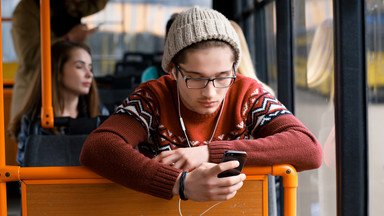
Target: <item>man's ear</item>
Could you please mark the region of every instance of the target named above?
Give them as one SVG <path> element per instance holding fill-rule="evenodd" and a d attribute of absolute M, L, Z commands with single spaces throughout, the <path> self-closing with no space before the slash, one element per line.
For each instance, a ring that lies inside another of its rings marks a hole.
<path fill-rule="evenodd" d="M 172 61 L 169 65 L 169 70 L 167 70 L 171 72 L 170 73 L 174 78 L 176 81 L 176 77 L 175 68 L 176 66 Z"/>

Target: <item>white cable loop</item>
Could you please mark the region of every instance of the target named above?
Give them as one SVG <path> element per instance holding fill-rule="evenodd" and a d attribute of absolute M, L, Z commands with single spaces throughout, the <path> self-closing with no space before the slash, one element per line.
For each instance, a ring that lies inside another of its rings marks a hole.
<path fill-rule="evenodd" d="M 206 213 L 213 208 L 218 205 L 222 203 L 224 201 L 221 201 L 213 205 L 206 210 L 202 213 L 199 215 L 201 216 Z M 182 216 L 181 207 L 181 200 L 179 197 L 179 212 L 180 216 Z"/>
<path fill-rule="evenodd" d="M 178 108 L 178 112 L 180 124 L 181 126 L 186 139 L 189 147 L 191 148 L 192 147 L 190 143 L 189 138 L 188 138 L 185 125 L 181 116 L 180 105 L 180 99 L 178 83 L 177 84 L 177 92 Z M 213 138 L 218 125 L 220 119 L 224 108 L 225 98 L 225 96 L 220 107 L 220 112 L 214 128 L 213 132 L 209 141 L 207 142 L 209 143 L 211 142 Z"/>

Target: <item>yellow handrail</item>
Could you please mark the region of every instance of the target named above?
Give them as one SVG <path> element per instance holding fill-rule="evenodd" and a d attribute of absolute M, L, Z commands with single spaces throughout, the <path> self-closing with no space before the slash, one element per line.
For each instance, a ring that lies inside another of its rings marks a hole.
<path fill-rule="evenodd" d="M 52 97 L 51 74 L 51 51 L 50 18 L 50 0 L 41 0 L 40 18 L 41 28 L 41 48 L 42 82 L 42 98 L 41 121 L 41 126 L 44 128 L 52 128 L 54 124 L 54 120 L 52 104 Z"/>
<path fill-rule="evenodd" d="M 47 180 L 76 179 L 103 179 L 103 178 L 84 167 L 30 167 L 8 166 L 0 167 L 0 183 L 7 182 L 25 180 Z M 247 180 L 254 180 L 255 175 L 269 175 L 282 176 L 284 191 L 284 216 L 295 216 L 297 213 L 297 194 L 298 178 L 297 173 L 293 166 L 289 165 L 272 165 L 274 166 L 258 167 L 244 167 L 244 173 L 248 176 Z M 2 212 L 1 216 L 6 216 L 6 211 Z M 0 208 L 2 209 L 6 208 L 6 204 Z"/>
<path fill-rule="evenodd" d="M 5 149 L 4 118 L 4 112 L 3 91 L 3 85 L 1 85 L 0 90 L 0 168 L 4 167 L 6 166 Z M 2 215 L 6 215 L 7 213 L 7 200 L 6 183 L 1 181 L 0 182 L 0 214 Z M 2 36 L 0 32 L 0 84 L 1 83 L 3 83 L 3 71 L 2 52 Z M 0 4 L 0 18 L 1 16 L 1 2 Z M 4 173 L 0 173 L 0 178 L 3 174 Z M 1 23 L 0 21 L 0 30 L 1 32 Z"/>
<path fill-rule="evenodd" d="M 290 165 L 274 165 L 269 167 L 247 167 L 244 169 L 244 173 L 249 174 L 256 175 L 260 174 L 261 175 L 265 175 L 282 176 L 283 181 L 284 195 L 284 216 L 292 216 L 297 215 L 297 195 L 298 177 L 297 173 L 294 167 Z"/>

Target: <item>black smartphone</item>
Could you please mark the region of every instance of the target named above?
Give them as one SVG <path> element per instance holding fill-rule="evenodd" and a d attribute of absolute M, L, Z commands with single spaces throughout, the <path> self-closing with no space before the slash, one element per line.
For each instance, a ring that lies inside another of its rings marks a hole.
<path fill-rule="evenodd" d="M 241 172 L 245 163 L 247 157 L 247 153 L 244 151 L 234 151 L 228 150 L 227 152 L 226 150 L 223 156 L 222 161 L 223 162 L 235 160 L 238 160 L 240 164 L 237 168 L 232 169 L 224 171 L 218 174 L 218 178 L 221 178 L 231 176 L 239 175 Z"/>

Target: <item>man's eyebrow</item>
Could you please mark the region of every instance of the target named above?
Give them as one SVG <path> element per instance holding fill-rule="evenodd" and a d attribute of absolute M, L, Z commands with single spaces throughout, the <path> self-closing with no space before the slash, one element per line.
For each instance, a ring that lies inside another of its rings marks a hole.
<path fill-rule="evenodd" d="M 191 71 L 184 70 L 181 68 L 182 71 L 187 74 L 202 75 L 202 74 L 201 72 Z M 215 75 L 218 75 L 226 73 L 232 72 L 232 69 L 228 70 L 215 73 Z"/>

